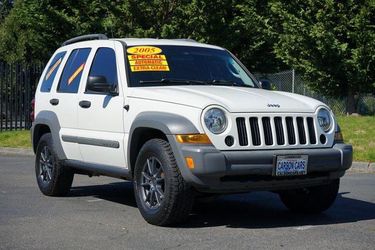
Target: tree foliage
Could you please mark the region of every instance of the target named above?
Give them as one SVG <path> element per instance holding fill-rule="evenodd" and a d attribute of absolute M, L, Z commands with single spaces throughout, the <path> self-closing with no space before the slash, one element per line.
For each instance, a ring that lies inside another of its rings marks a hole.
<path fill-rule="evenodd" d="M 274 34 L 279 37 L 274 46 L 274 50 L 278 58 L 282 59 L 286 64 L 303 73 L 304 77 L 309 81 L 311 87 L 326 95 L 335 96 L 348 96 L 348 113 L 355 112 L 355 95 L 359 93 L 368 92 L 375 88 L 375 10 L 374 1 L 362 0 L 345 0 L 341 1 L 329 0 L 302 0 L 284 1 L 273 1 L 270 5 L 274 18 L 272 28 Z"/>
<path fill-rule="evenodd" d="M 105 33 L 112 37 L 142 37 L 165 38 L 189 38 L 222 46 L 234 52 L 252 71 L 272 72 L 286 66 L 280 60 L 276 61 L 266 24 L 268 21 L 267 15 L 268 9 L 266 2 L 258 0 L 243 0 L 239 1 L 231 0 L 195 0 L 191 1 L 183 0 L 135 0 L 115 1 L 105 0 L 83 1 L 63 0 L 59 1 L 45 0 L 36 1 L 30 0 L 18 0 L 0 29 L 0 56 L 8 61 L 45 61 L 56 48 L 65 40 L 75 36 L 90 33 Z"/>
<path fill-rule="evenodd" d="M 199 41 L 223 46 L 231 51 L 243 61 L 252 72 L 273 72 L 287 68 L 294 68 L 303 74 L 313 87 L 326 95 L 348 95 L 354 97 L 354 94 L 374 89 L 375 31 L 374 0 L 267 0 L 92 0 L 62 0 L 58 1 L 48 0 L 0 1 L 0 9 L 3 20 L 0 24 L 0 57 L 10 62 L 17 61 L 33 62 L 38 61 L 46 61 L 50 55 L 63 41 L 75 36 L 91 33 L 104 33 L 111 37 L 191 38 Z"/>
<path fill-rule="evenodd" d="M 13 6 L 13 0 L 0 0 L 0 23 L 2 22 L 9 13 Z"/>

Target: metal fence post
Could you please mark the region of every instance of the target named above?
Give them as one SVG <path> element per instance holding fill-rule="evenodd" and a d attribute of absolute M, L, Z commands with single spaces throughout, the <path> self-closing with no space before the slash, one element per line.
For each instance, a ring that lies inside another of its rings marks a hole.
<path fill-rule="evenodd" d="M 295 71 L 296 70 L 292 69 L 292 93 L 295 93 Z"/>

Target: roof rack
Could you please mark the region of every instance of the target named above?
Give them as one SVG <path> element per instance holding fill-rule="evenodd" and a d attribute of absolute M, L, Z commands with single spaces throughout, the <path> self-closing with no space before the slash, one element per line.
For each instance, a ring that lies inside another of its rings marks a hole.
<path fill-rule="evenodd" d="M 196 40 L 189 38 L 181 38 L 183 39 L 180 38 L 178 39 L 171 39 L 174 40 L 180 41 L 193 42 L 198 42 Z"/>
<path fill-rule="evenodd" d="M 89 35 L 84 35 L 72 38 L 64 42 L 61 46 L 63 46 L 71 44 L 78 42 L 92 40 L 108 40 L 108 37 L 106 35 L 102 34 L 87 34 Z"/>

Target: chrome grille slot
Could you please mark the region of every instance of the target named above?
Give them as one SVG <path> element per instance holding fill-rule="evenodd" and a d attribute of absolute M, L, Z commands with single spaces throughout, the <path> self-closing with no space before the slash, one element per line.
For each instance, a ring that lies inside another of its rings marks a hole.
<path fill-rule="evenodd" d="M 239 139 L 239 145 L 242 146 L 247 146 L 248 144 L 248 140 L 246 127 L 245 122 L 245 118 L 241 117 L 240 117 L 236 119 L 238 135 Z"/>
<path fill-rule="evenodd" d="M 307 120 L 308 130 L 310 142 L 312 144 L 316 144 L 316 138 L 315 134 L 314 121 L 312 117 L 308 117 Z"/>
<path fill-rule="evenodd" d="M 280 145 L 284 145 L 285 143 L 284 133 L 282 123 L 282 118 L 280 117 L 275 117 L 274 120 L 275 128 L 276 132 L 276 136 L 277 144 Z"/>
<path fill-rule="evenodd" d="M 260 145 L 261 143 L 259 127 L 258 122 L 258 118 L 256 117 L 252 117 L 248 120 L 250 120 L 250 125 L 252 140 L 253 145 L 256 146 Z"/>
<path fill-rule="evenodd" d="M 291 146 L 292 145 L 296 144 L 295 134 L 294 133 L 294 129 L 293 118 L 291 117 L 286 117 L 287 132 L 288 136 L 288 142 Z"/>
<path fill-rule="evenodd" d="M 306 135 L 304 126 L 303 117 L 297 117 L 296 120 L 297 118 L 297 123 L 299 139 L 300 144 L 306 144 Z"/>
<path fill-rule="evenodd" d="M 272 131 L 270 122 L 270 118 L 268 117 L 263 117 L 262 120 L 263 128 L 264 132 L 265 144 L 267 145 L 271 145 L 273 144 Z"/>

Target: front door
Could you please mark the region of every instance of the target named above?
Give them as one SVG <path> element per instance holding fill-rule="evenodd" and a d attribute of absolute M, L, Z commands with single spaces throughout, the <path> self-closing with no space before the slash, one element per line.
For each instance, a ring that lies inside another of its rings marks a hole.
<path fill-rule="evenodd" d="M 115 46 L 113 41 L 106 41 L 104 47 L 93 48 L 95 51 L 90 68 L 89 72 L 81 89 L 78 99 L 78 126 L 80 129 L 79 145 L 81 154 L 84 162 L 111 166 L 113 167 L 126 168 L 124 149 L 124 133 L 123 112 L 124 100 L 122 90 L 119 79 L 116 58 Z M 86 89 L 86 85 L 88 77 L 100 77 L 113 85 L 117 86 L 118 95 L 112 95 L 104 93 L 93 92 Z"/>

